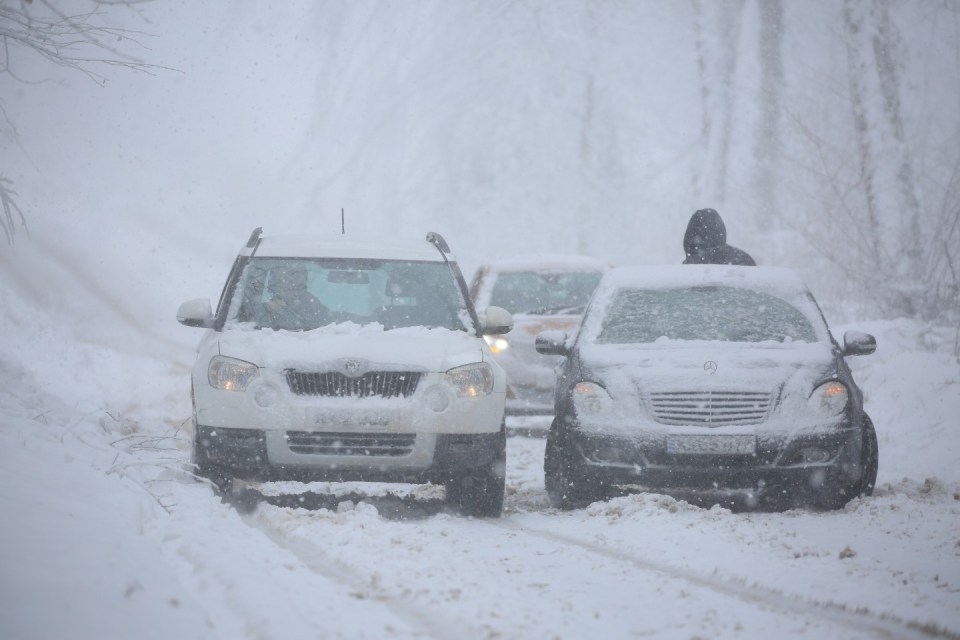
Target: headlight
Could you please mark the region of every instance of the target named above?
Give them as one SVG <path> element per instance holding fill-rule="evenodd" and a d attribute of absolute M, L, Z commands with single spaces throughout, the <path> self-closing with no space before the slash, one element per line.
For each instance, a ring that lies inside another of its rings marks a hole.
<path fill-rule="evenodd" d="M 601 386 L 593 382 L 584 381 L 575 385 L 572 390 L 572 398 L 575 411 L 581 415 L 593 415 L 601 413 L 609 409 L 612 400 L 608 392 Z"/>
<path fill-rule="evenodd" d="M 492 393 L 494 381 L 493 368 L 487 363 L 481 362 L 453 368 L 447 371 L 445 377 L 446 381 L 456 392 L 458 396 L 475 397 Z"/>
<path fill-rule="evenodd" d="M 259 376 L 259 371 L 256 365 L 237 359 L 221 356 L 214 356 L 210 362 L 208 370 L 208 380 L 211 386 L 220 389 L 230 391 L 245 391 L 250 382 Z"/>
<path fill-rule="evenodd" d="M 837 415 L 843 412 L 848 403 L 849 397 L 849 393 L 845 385 L 836 381 L 831 381 L 821 385 L 815 389 L 811 399 L 816 409 L 825 414 L 830 416 Z"/>
<path fill-rule="evenodd" d="M 499 336 L 494 336 L 484 335 L 484 339 L 489 346 L 492 352 L 496 354 L 505 351 L 510 348 L 510 343 L 506 338 Z"/>

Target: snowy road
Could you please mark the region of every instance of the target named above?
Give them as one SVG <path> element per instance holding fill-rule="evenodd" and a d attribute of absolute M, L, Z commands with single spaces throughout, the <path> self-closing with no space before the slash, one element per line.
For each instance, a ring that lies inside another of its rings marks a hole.
<path fill-rule="evenodd" d="M 210 487 L 187 474 L 189 433 L 184 430 L 183 370 L 157 367 L 162 384 L 137 391 L 145 398 L 130 411 L 78 409 L 51 396 L 24 371 L 6 364 L 7 386 L 0 391 L 0 468 L 6 480 L 0 484 L 0 637 L 16 640 L 57 637 L 220 638 L 629 638 L 960 638 L 960 474 L 955 419 L 960 409 L 956 363 L 948 351 L 916 349 L 918 328 L 906 322 L 872 326 L 886 349 L 856 371 L 879 430 L 881 461 L 877 492 L 838 511 L 736 512 L 720 507 L 702 508 L 660 494 L 626 495 L 566 513 L 550 508 L 542 482 L 543 438 L 509 437 L 506 510 L 502 519 L 468 519 L 446 512 L 439 487 L 278 483 L 261 487 L 265 498 L 250 513 L 221 502 Z"/>
<path fill-rule="evenodd" d="M 950 568 L 939 555 L 904 548 L 905 541 L 919 534 L 932 535 L 960 527 L 960 502 L 941 487 L 906 484 L 882 487 L 878 495 L 839 512 L 733 513 L 723 508 L 702 509 L 664 496 L 638 495 L 621 497 L 567 514 L 548 507 L 540 470 L 544 440 L 516 436 L 509 441 L 507 514 L 500 520 L 472 520 L 445 513 L 437 499 L 410 491 L 399 510 L 375 490 L 367 502 L 342 501 L 339 508 L 304 509 L 263 503 L 244 516 L 220 515 L 242 531 L 240 539 L 258 540 L 253 562 L 236 563 L 247 552 L 216 548 L 216 542 L 178 540 L 176 545 L 206 610 L 226 614 L 211 624 L 220 636 L 259 637 L 340 632 L 344 636 L 450 638 L 538 637 L 724 637 L 955 638 L 960 591 L 955 552 Z M 213 512 L 230 511 L 224 504 L 211 507 L 208 489 L 171 482 L 178 501 L 204 500 Z M 906 512 L 903 520 L 891 521 L 890 512 Z M 223 602 L 223 591 L 232 592 L 232 600 Z"/>

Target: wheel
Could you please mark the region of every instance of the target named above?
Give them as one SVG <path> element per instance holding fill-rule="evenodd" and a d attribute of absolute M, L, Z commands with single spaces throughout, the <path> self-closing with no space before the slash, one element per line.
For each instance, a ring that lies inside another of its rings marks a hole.
<path fill-rule="evenodd" d="M 445 483 L 447 495 L 447 503 L 457 507 L 462 515 L 478 517 L 498 517 L 502 514 L 505 490 L 506 444 L 505 427 L 501 426 L 496 456 L 488 464 L 471 470 L 466 474 L 454 477 Z"/>
<path fill-rule="evenodd" d="M 544 461 L 544 480 L 547 493 L 552 505 L 557 508 L 568 510 L 585 507 L 597 498 L 596 492 L 589 486 L 587 481 L 577 471 L 576 467 L 569 459 L 563 439 L 556 427 L 552 425 L 547 437 Z"/>
<path fill-rule="evenodd" d="M 868 415 L 864 414 L 864 426 L 863 443 L 861 449 L 861 468 L 863 472 L 857 490 L 856 496 L 871 496 L 875 487 L 879 464 L 878 440 L 874 425 Z"/>
<path fill-rule="evenodd" d="M 857 465 L 859 475 L 855 481 L 842 487 L 832 486 L 824 486 L 813 495 L 813 504 L 820 508 L 831 510 L 843 508 L 853 498 L 872 495 L 876 481 L 879 460 L 877 435 L 871 419 L 864 413 L 864 419 L 859 461 Z"/>
<path fill-rule="evenodd" d="M 224 500 L 233 506 L 236 511 L 243 515 L 251 513 L 257 508 L 262 496 L 257 490 L 245 486 L 238 491 L 231 487 L 224 493 Z"/>
<path fill-rule="evenodd" d="M 228 474 L 220 467 L 210 462 L 205 453 L 199 439 L 199 430 L 194 422 L 194 433 L 192 445 L 191 461 L 192 473 L 197 477 L 209 481 L 218 493 L 227 494 L 231 491 L 232 477 Z"/>

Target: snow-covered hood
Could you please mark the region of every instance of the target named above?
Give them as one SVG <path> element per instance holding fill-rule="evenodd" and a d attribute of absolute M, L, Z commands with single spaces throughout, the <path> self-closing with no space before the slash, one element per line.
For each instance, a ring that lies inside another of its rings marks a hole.
<path fill-rule="evenodd" d="M 409 328 L 386 331 L 378 324 L 361 326 L 351 323 L 343 323 L 303 332 L 234 329 L 221 332 L 219 339 L 219 351 L 221 355 L 237 358 L 271 369 L 334 370 L 346 359 L 363 361 L 360 365 L 386 365 L 393 370 L 399 367 L 426 371 L 441 372 L 457 366 L 484 360 L 483 341 L 464 332 L 444 329 Z"/>
<path fill-rule="evenodd" d="M 513 316 L 514 324 L 509 336 L 511 341 L 533 343 L 538 334 L 547 330 L 559 330 L 571 334 L 575 332 L 581 320 L 581 315 L 554 315 L 550 316 L 517 314 Z"/>
<path fill-rule="evenodd" d="M 601 380 L 613 394 L 617 389 L 655 391 L 709 389 L 769 391 L 811 389 L 834 367 L 834 357 L 830 347 L 822 343 L 800 343 L 788 345 L 774 342 L 756 344 L 672 341 L 650 345 L 582 345 L 580 351 L 581 362 L 588 377 Z"/>

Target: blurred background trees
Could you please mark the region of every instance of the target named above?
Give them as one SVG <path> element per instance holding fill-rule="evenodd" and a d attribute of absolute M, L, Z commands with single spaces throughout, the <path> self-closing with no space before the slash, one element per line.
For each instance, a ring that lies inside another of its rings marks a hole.
<path fill-rule="evenodd" d="M 102 85 L 108 80 L 102 68 L 119 67 L 140 71 L 148 71 L 155 66 L 144 62 L 130 53 L 130 44 L 142 49 L 139 39 L 145 34 L 109 24 L 103 20 L 105 12 L 117 4 L 129 8 L 152 0 L 91 0 L 84 2 L 45 0 L 0 0 L 0 72 L 26 86 L 46 80 L 29 69 L 30 58 L 39 57 L 47 64 L 75 71 Z M 13 243 L 18 232 L 27 230 L 26 218 L 18 203 L 13 181 L 4 175 L 4 167 L 0 166 L 0 226 L 8 243 Z M 8 115 L 3 96 L 0 94 L 0 115 L 3 119 L 1 132 L 5 145 L 20 144 L 19 130 Z M 8 159 L 13 154 L 3 154 Z"/>
<path fill-rule="evenodd" d="M 886 316 L 933 318 L 960 321 L 960 264 L 956 247 L 960 247 L 960 194 L 958 182 L 960 130 L 956 119 L 939 117 L 945 110 L 960 109 L 956 91 L 960 78 L 957 67 L 931 68 L 937 61 L 958 60 L 958 5 L 950 2 L 924 5 L 893 3 L 888 0 L 844 0 L 833 36 L 842 43 L 833 73 L 823 79 L 827 89 L 819 96 L 830 112 L 789 109 L 788 131 L 794 138 L 794 174 L 785 177 L 804 185 L 802 204 L 806 205 L 805 217 L 796 206 L 797 222 L 793 226 L 824 260 L 833 264 L 845 286 L 853 296 L 869 298 Z M 913 31 L 905 39 L 903 28 Z"/>
<path fill-rule="evenodd" d="M 834 322 L 908 315 L 959 323 L 960 185 L 960 0 L 694 0 L 682 1 L 521 0 L 504 3 L 434 0 L 407 3 L 294 0 L 283 3 L 97 3 L 90 0 L 0 0 L 0 35 L 8 45 L 0 85 L 5 112 L 0 173 L 14 182 L 34 237 L 57 235 L 62 227 L 87 237 L 95 277 L 116 284 L 127 256 L 94 232 L 114 227 L 154 251 L 168 253 L 170 234 L 190 261 L 213 242 L 228 259 L 253 227 L 266 226 L 274 232 L 339 231 L 342 207 L 352 233 L 443 231 L 467 269 L 487 260 L 524 253 L 583 253 L 617 264 L 680 263 L 682 233 L 693 210 L 713 206 L 726 220 L 731 241 L 765 264 L 797 268 Z M 133 54 L 146 54 L 134 25 L 149 25 L 150 59 L 184 70 L 147 78 L 114 65 L 149 70 Z M 29 24 L 32 31 L 74 32 L 61 46 L 36 51 L 20 43 Z M 211 240 L 195 233 L 199 216 L 224 235 Z M 23 223 L 17 208 L 4 212 L 5 229 Z M 46 56 L 68 51 L 63 67 Z M 42 217 L 61 216 L 44 230 Z"/>

